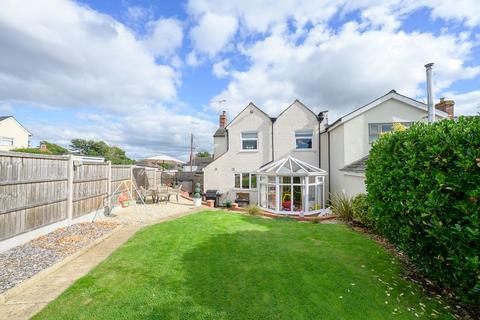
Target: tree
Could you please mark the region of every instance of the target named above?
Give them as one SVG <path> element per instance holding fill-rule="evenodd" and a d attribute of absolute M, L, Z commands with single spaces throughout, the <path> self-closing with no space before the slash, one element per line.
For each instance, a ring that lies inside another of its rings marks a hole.
<path fill-rule="evenodd" d="M 125 151 L 120 148 L 116 146 L 110 146 L 103 141 L 99 141 L 80 139 L 73 139 L 71 142 L 71 147 L 77 152 L 83 155 L 90 156 L 104 157 L 107 161 L 111 161 L 113 165 L 114 164 L 131 164 L 135 161 L 126 156 Z"/>
<path fill-rule="evenodd" d="M 199 151 L 196 155 L 196 157 L 209 157 L 211 156 L 209 152 L 207 151 Z"/>

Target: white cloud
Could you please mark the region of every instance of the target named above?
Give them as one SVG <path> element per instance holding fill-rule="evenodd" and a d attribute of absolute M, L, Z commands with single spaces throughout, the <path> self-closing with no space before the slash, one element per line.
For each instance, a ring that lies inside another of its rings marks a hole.
<path fill-rule="evenodd" d="M 136 39 L 132 31 L 110 17 L 70 1 L 58 0 L 42 0 L 34 1 L 6 0 L 0 2 L 0 101 L 11 102 L 16 101 L 60 107 L 97 106 L 116 112 L 128 112 L 134 107 L 161 101 L 173 100 L 176 96 L 176 83 L 178 76 L 171 66 L 156 64 L 154 58 L 145 48 L 142 42 Z"/>
<path fill-rule="evenodd" d="M 77 124 L 72 123 L 68 124 L 37 121 L 23 123 L 34 133 L 34 141 L 46 140 L 68 145 L 71 139 L 80 138 L 98 140 L 103 140 L 110 144 L 119 146 L 127 151 L 128 155 L 137 159 L 151 155 L 163 153 L 186 159 L 189 152 L 190 134 L 193 132 L 197 149 L 212 150 L 211 135 L 217 127 L 214 123 L 196 116 L 179 114 L 169 108 L 157 106 L 147 110 L 121 116 L 114 120 L 110 119 L 103 114 L 87 113 L 77 115 L 84 120 L 88 118 L 89 122 Z"/>
<path fill-rule="evenodd" d="M 448 20 L 455 20 L 463 22 L 470 27 L 480 26 L 480 1 L 476 0 L 424 0 L 423 4 L 430 7 L 432 10 L 432 16 L 435 18 L 442 18 Z"/>
<path fill-rule="evenodd" d="M 201 18 L 198 25 L 192 28 L 190 34 L 194 47 L 198 52 L 206 54 L 213 57 L 225 47 L 234 35 L 237 29 L 237 21 L 235 17 L 230 15 L 222 15 L 206 12 Z"/>
<path fill-rule="evenodd" d="M 4 115 L 11 113 L 13 110 L 12 106 L 8 104 L 4 103 L 0 103 L 0 112 L 3 116 Z"/>
<path fill-rule="evenodd" d="M 156 56 L 171 56 L 175 51 L 178 48 L 182 45 L 183 37 L 182 24 L 178 19 L 168 18 L 166 19 L 159 19 L 156 21 L 149 23 L 149 27 L 151 28 L 151 33 L 145 40 L 145 42 L 150 51 Z"/>
<path fill-rule="evenodd" d="M 194 51 L 192 51 L 187 55 L 186 60 L 187 65 L 194 67 L 195 67 L 201 64 L 200 60 L 199 59 Z"/>
<path fill-rule="evenodd" d="M 291 40 L 288 34 L 273 34 L 245 49 L 244 53 L 252 63 L 248 70 L 232 72 L 232 80 L 224 90 L 211 101 L 225 99 L 230 112 L 237 113 L 251 100 L 274 116 L 297 97 L 316 110 L 330 109 L 334 117 L 376 98 L 392 89 L 412 97 L 424 97 L 424 92 L 420 89 L 425 80 L 424 63 L 435 61 L 435 87 L 437 91 L 443 90 L 459 79 L 468 79 L 480 74 L 480 67 L 467 67 L 464 63 L 469 57 L 473 45 L 463 38 L 449 35 L 436 37 L 430 34 L 394 32 L 389 28 L 365 31 L 364 27 L 355 23 L 347 23 L 340 32 L 334 33 L 322 26 L 313 29 L 307 34 L 304 42 L 299 44 Z M 217 107 L 212 102 L 212 109 L 219 111 Z"/>
<path fill-rule="evenodd" d="M 221 78 L 228 76 L 231 73 L 227 70 L 230 66 L 230 61 L 229 59 L 225 59 L 218 62 L 213 65 L 212 70 L 213 73 L 216 77 Z"/>

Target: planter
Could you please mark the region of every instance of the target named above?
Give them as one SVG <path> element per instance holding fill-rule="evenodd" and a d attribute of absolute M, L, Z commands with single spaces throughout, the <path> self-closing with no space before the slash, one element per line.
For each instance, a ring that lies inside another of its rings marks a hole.
<path fill-rule="evenodd" d="M 200 207 L 202 203 L 201 198 L 193 198 L 193 202 L 195 207 Z"/>
<path fill-rule="evenodd" d="M 215 200 L 207 200 L 206 203 L 207 201 L 207 206 L 211 208 L 213 208 L 215 203 Z"/>
<path fill-rule="evenodd" d="M 238 203 L 232 203 L 231 205 L 231 209 L 234 210 L 238 210 Z"/>

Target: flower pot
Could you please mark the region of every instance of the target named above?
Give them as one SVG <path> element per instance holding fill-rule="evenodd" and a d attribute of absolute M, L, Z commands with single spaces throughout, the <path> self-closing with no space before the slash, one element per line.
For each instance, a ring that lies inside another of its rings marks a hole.
<path fill-rule="evenodd" d="M 201 205 L 201 198 L 193 198 L 193 202 L 195 207 L 200 207 Z"/>

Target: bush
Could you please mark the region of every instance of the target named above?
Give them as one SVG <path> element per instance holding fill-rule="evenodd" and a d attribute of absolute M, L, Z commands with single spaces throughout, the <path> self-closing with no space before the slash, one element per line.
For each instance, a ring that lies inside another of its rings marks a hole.
<path fill-rule="evenodd" d="M 251 206 L 246 207 L 246 211 L 249 215 L 256 216 L 261 215 L 263 211 L 260 207 L 251 205 Z"/>
<path fill-rule="evenodd" d="M 337 215 L 339 219 L 349 222 L 353 220 L 352 198 L 348 197 L 345 193 L 335 193 L 331 195 L 330 204 L 330 208 L 333 214 Z"/>
<path fill-rule="evenodd" d="M 353 221 L 357 222 L 367 227 L 371 227 L 373 223 L 372 222 L 369 216 L 369 208 L 367 200 L 367 195 L 365 194 L 357 194 L 352 200 Z"/>
<path fill-rule="evenodd" d="M 480 218 L 480 116 L 466 118 L 461 116 L 457 121 L 443 120 L 430 125 L 422 123 L 414 124 L 409 130 L 393 132 L 382 136 L 372 147 L 367 164 L 366 179 L 371 216 L 374 220 L 376 230 L 407 254 L 426 276 L 455 291 L 464 302 L 476 304 L 480 303 Z"/>

